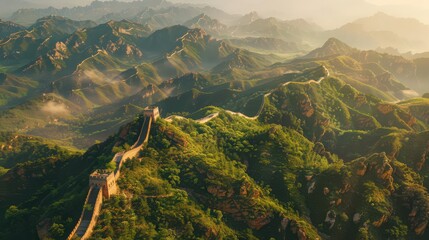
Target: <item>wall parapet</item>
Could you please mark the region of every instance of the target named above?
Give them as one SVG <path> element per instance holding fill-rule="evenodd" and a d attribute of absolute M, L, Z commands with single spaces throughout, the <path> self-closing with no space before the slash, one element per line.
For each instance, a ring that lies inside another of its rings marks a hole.
<path fill-rule="evenodd" d="M 84 204 L 82 208 L 83 209 L 80 216 L 78 221 L 74 228 L 70 234 L 67 238 L 67 240 L 69 240 L 73 239 L 74 235 L 75 235 L 77 230 L 81 223 L 85 212 L 85 207 L 88 203 L 88 202 L 91 192 L 91 191 L 95 188 L 91 187 L 88 192 Z"/>
<path fill-rule="evenodd" d="M 94 207 L 92 217 L 88 226 L 85 232 L 81 238 L 82 239 L 86 239 L 90 237 L 92 233 L 98 218 L 100 214 L 103 200 L 103 196 L 102 191 L 99 191 L 97 195 L 97 198 L 95 203 L 93 207 Z"/>
<path fill-rule="evenodd" d="M 82 240 L 89 238 L 92 233 L 99 215 L 102 207 L 103 197 L 109 198 L 111 194 L 116 194 L 117 189 L 116 182 L 120 175 L 120 170 L 123 164 L 128 160 L 137 156 L 140 151 L 148 141 L 150 133 L 152 122 L 156 121 L 160 116 L 158 107 L 147 107 L 144 111 L 145 120 L 144 121 L 138 138 L 135 144 L 131 148 L 131 150 L 125 152 L 117 153 L 112 160 L 116 163 L 116 168 L 114 171 L 103 169 L 94 171 L 89 177 L 89 184 L 90 186 L 81 215 L 75 227 L 66 240 L 73 240 L 75 237 Z M 89 203 L 90 197 L 93 192 L 98 190 L 96 200 L 92 205 L 91 218 L 89 220 L 84 220 L 88 213 L 86 207 Z M 79 227 L 84 228 L 79 230 Z"/>

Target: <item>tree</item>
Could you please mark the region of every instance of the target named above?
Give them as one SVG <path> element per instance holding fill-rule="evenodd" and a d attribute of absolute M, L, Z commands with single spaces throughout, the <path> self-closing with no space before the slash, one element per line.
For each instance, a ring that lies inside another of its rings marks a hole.
<path fill-rule="evenodd" d="M 21 221 L 25 221 L 25 216 L 30 212 L 26 209 L 20 209 L 16 206 L 15 205 L 11 205 L 6 211 L 4 216 L 6 220 L 13 224 L 17 224 L 21 222 Z"/>
<path fill-rule="evenodd" d="M 408 229 L 407 225 L 403 224 L 403 223 L 399 217 L 395 216 L 390 220 L 388 224 L 388 228 L 386 230 L 386 234 L 392 239 L 397 239 L 399 240 L 406 239 L 406 238 L 408 234 Z"/>
<path fill-rule="evenodd" d="M 175 233 L 171 230 L 163 228 L 164 229 L 161 229 L 158 233 L 158 239 L 168 240 L 172 240 L 175 239 L 174 234 Z"/>
<path fill-rule="evenodd" d="M 61 224 L 54 223 L 50 228 L 49 230 L 49 234 L 55 239 L 60 239 L 64 236 L 65 230 L 64 226 Z"/>
<path fill-rule="evenodd" d="M 149 215 L 150 213 L 150 209 L 146 200 L 147 199 L 141 198 L 134 198 L 132 202 L 132 206 L 137 216 L 144 217 Z"/>
<path fill-rule="evenodd" d="M 6 210 L 5 214 L 5 218 L 6 220 L 10 220 L 14 218 L 19 215 L 20 211 L 17 206 L 13 205 L 11 206 Z"/>
<path fill-rule="evenodd" d="M 193 226 L 191 222 L 189 222 L 185 225 L 184 230 L 184 235 L 190 237 L 192 237 L 194 234 L 194 230 Z"/>

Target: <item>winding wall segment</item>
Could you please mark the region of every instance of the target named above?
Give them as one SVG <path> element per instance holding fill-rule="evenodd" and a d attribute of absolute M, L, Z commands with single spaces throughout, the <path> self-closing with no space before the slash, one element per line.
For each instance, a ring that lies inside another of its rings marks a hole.
<path fill-rule="evenodd" d="M 115 189 L 114 193 L 116 193 L 116 182 L 120 176 L 120 170 L 124 163 L 128 160 L 136 157 L 148 141 L 150 133 L 152 122 L 157 120 L 159 116 L 159 112 L 158 108 L 146 108 L 144 114 L 145 118 L 138 138 L 136 142 L 129 151 L 117 153 L 112 159 L 116 164 L 116 168 L 113 173 L 115 180 L 115 186 L 110 186 L 109 181 L 107 181 L 107 186 L 90 185 L 90 189 L 89 189 L 81 215 L 75 227 L 66 240 L 79 239 L 84 240 L 90 238 L 101 210 L 103 199 L 103 188 L 114 187 Z"/>
<path fill-rule="evenodd" d="M 96 186 L 91 188 L 88 192 L 87 197 L 85 201 L 81 215 L 75 227 L 67 239 L 69 240 L 77 238 L 84 239 L 88 237 L 91 233 L 97 219 L 100 213 L 102 202 L 102 189 Z"/>

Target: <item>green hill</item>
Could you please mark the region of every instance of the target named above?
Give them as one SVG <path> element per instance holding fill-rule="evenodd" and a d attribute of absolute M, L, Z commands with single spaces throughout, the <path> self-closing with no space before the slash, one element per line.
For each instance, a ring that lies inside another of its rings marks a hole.
<path fill-rule="evenodd" d="M 341 55 L 350 55 L 358 51 L 357 49 L 351 47 L 346 44 L 335 38 L 329 38 L 322 47 L 314 50 L 307 54 L 304 58 L 324 58 L 332 56 Z"/>
<path fill-rule="evenodd" d="M 12 64 L 17 62 L 21 63 L 24 61 L 32 60 L 40 54 L 45 54 L 49 47 L 55 44 L 55 42 L 81 28 L 96 26 L 94 22 L 88 21 L 75 21 L 61 17 L 51 16 L 39 19 L 35 24 L 26 29 L 15 33 L 3 39 L 0 43 L 0 50 L 2 57 L 0 60 L 1 63 Z"/>
<path fill-rule="evenodd" d="M 411 130 L 400 130 L 396 128 L 379 128 L 368 131 L 347 131 L 338 137 L 337 147 L 307 140 L 304 136 L 308 131 L 304 129 L 292 130 L 293 125 L 282 122 L 283 126 L 245 119 L 217 109 L 219 116 L 204 124 L 188 119 L 177 119 L 170 122 L 159 120 L 153 127 L 148 145 L 141 153 L 140 157 L 125 164 L 118 184 L 124 193 L 105 201 L 92 238 L 114 237 L 119 238 L 127 236 L 135 238 L 170 237 L 185 238 L 189 236 L 242 239 L 271 237 L 276 238 L 305 236 L 312 239 L 322 236 L 342 237 L 347 236 L 366 236 L 376 238 L 398 237 L 424 239 L 423 231 L 427 222 L 426 210 L 429 205 L 429 197 L 413 164 L 420 163 L 421 152 L 425 149 L 420 142 L 427 138 L 427 133 L 415 133 Z M 26 187 L 28 194 L 41 184 L 51 184 L 50 189 L 56 189 L 42 200 L 37 193 L 31 199 L 21 203 L 15 199 L 15 207 L 6 206 L 8 217 L 2 222 L 3 236 L 35 236 L 35 225 L 44 230 L 52 237 L 63 237 L 73 227 L 72 223 L 78 216 L 69 211 L 75 204 L 83 201 L 84 197 L 79 188 L 85 189 L 87 183 L 69 175 L 58 177 L 46 170 L 44 175 L 35 175 L 39 171 L 32 162 L 14 167 L 1 181 L 6 181 L 13 186 L 18 183 Z M 94 146 L 81 157 L 67 158 L 55 163 L 57 171 L 81 171 L 77 176 L 81 176 L 97 166 L 107 163 L 114 149 L 124 147 L 135 140 L 142 119 L 137 119 L 130 124 L 124 125 L 119 132 L 105 142 Z M 388 145 L 393 137 L 400 135 L 401 146 L 393 156 Z M 346 155 L 344 142 L 354 142 L 361 147 L 360 157 L 350 155 L 351 151 L 358 154 L 359 148 L 349 148 Z M 7 229 L 19 229 L 18 223 L 34 226 L 27 231 L 12 232 Z M 31 174 L 32 188 L 27 181 L 18 180 L 17 174 Z M 39 160 L 39 165 L 49 169 L 48 161 Z M 335 92 L 332 85 L 321 85 L 329 91 Z M 336 152 L 346 157 L 346 164 L 337 156 Z M 39 207 L 30 210 L 29 207 L 40 202 Z M 54 232 L 54 225 L 64 230 Z M 371 139 L 380 139 L 374 145 Z M 350 136 L 358 133 L 360 138 Z M 64 184 L 69 186 L 66 194 Z M 284 88 L 293 88 L 293 83 Z M 54 185 L 50 179 L 57 179 Z"/>
<path fill-rule="evenodd" d="M 82 202 L 86 195 L 86 191 L 88 175 L 95 169 L 105 165 L 113 157 L 114 153 L 109 153 L 118 139 L 111 138 L 104 143 L 91 147 L 85 154 L 58 147 L 47 141 L 40 138 L 8 134 L 1 134 L 2 149 L 1 159 L 16 165 L 0 177 L 0 196 L 1 200 L 0 211 L 5 218 L 1 219 L 0 224 L 3 230 L 0 231 L 1 238 L 10 239 L 38 239 L 38 230 L 45 231 L 52 233 L 54 238 L 63 239 L 65 231 L 70 231 L 74 226 L 74 220 L 79 217 L 80 211 L 75 210 L 82 207 Z M 52 225 L 58 225 L 62 231 L 58 232 L 53 230 Z M 138 131 L 131 127 L 131 131 Z M 29 226 L 22 229 L 22 225 Z"/>
<path fill-rule="evenodd" d="M 332 38 L 325 43 L 322 47 L 311 52 L 302 58 L 308 61 L 312 60 L 323 64 L 331 70 L 333 74 L 345 75 L 343 77 L 351 79 L 347 82 L 362 91 L 364 90 L 351 81 L 355 80 L 363 84 L 368 85 L 400 99 L 414 97 L 418 95 L 415 91 L 410 91 L 406 86 L 412 87 L 417 91 L 422 90 L 415 88 L 414 80 L 416 77 L 416 65 L 411 61 L 399 56 L 378 53 L 374 51 L 361 51 L 353 48 L 336 39 Z"/>
<path fill-rule="evenodd" d="M 10 74 L 0 73 L 0 109 L 4 109 L 4 106 L 9 106 L 17 104 L 24 101 L 23 97 L 30 95 L 31 89 L 35 89 L 39 86 L 39 82 L 29 78 L 25 77 L 21 77 Z"/>
<path fill-rule="evenodd" d="M 1 21 L 0 19 L 0 39 L 6 38 L 8 36 L 12 34 L 20 31 L 25 29 L 26 28 L 18 24 L 8 21 Z"/>
<path fill-rule="evenodd" d="M 315 141 L 319 141 L 325 137 L 332 138 L 336 131 L 359 130 L 368 131 L 383 127 L 394 127 L 410 131 L 414 130 L 419 131 L 426 129 L 426 125 L 420 122 L 411 114 L 395 104 L 385 102 L 371 95 L 363 94 L 341 80 L 334 78 L 326 78 L 319 83 L 315 82 L 301 83 L 292 83 L 273 92 L 268 99 L 269 105 L 276 108 L 267 108 L 267 112 L 262 116 L 269 122 L 273 121 L 279 123 L 284 121 L 288 123 L 298 124 L 304 131 L 307 137 Z M 295 118 L 303 120 L 297 122 Z"/>
<path fill-rule="evenodd" d="M 153 32 L 146 26 L 123 20 L 119 22 L 112 21 L 93 27 L 78 29 L 71 34 L 66 34 L 59 40 L 48 40 L 39 45 L 34 59 L 15 69 L 6 69 L 2 79 L 2 109 L 8 110 L 0 114 L 1 121 L 6 130 L 33 134 L 45 137 L 53 136 L 57 140 L 66 141 L 70 139 L 80 147 L 87 147 L 97 140 L 101 140 L 114 132 L 117 127 L 146 105 L 153 104 L 170 97 L 182 94 L 195 88 L 201 90 L 206 87 L 225 84 L 235 87 L 241 85 L 247 88 L 253 85 L 248 80 L 274 62 L 282 59 L 276 56 L 257 54 L 249 51 L 237 49 L 220 40 L 216 40 L 201 29 L 189 29 L 183 26 L 174 26 Z M 40 110 L 45 103 L 43 95 L 51 96 L 64 107 L 69 115 L 60 117 L 47 115 L 34 117 L 34 113 Z M 55 27 L 43 27 L 42 22 L 47 21 L 49 26 L 56 21 L 74 22 L 63 18 L 51 17 L 38 23 L 37 29 L 51 29 L 56 32 Z M 109 115 L 97 113 L 102 110 L 111 115 L 112 120 L 108 121 L 102 119 Z M 204 72 L 203 76 L 193 72 Z M 34 54 L 30 50 L 24 54 Z M 40 30 L 43 36 L 47 32 Z"/>
<path fill-rule="evenodd" d="M 153 125 L 149 142 L 138 158 L 125 163 L 118 185 L 123 193 L 105 201 L 92 238 L 114 237 L 149 238 L 185 238 L 189 236 L 238 239 L 293 238 L 305 237 L 313 239 L 329 236 L 335 239 L 369 237 L 382 239 L 391 237 L 425 239 L 429 198 L 427 191 L 428 182 L 424 175 L 427 168 L 427 126 L 422 109 L 429 104 L 423 99 L 410 100 L 397 104 L 384 102 L 376 97 L 362 93 L 339 79 L 325 76 L 323 66 L 299 73 L 289 73 L 279 77 L 255 82 L 252 87 L 241 91 L 210 85 L 210 78 L 197 74 L 191 74 L 156 85 L 150 85 L 122 104 L 101 107 L 92 118 L 93 124 L 104 118 L 107 126 L 113 123 L 121 126 L 118 132 L 104 142 L 94 146 L 82 155 L 41 142 L 38 138 L 3 135 L 0 145 L 4 145 L 6 159 L 20 159 L 20 165 L 6 160 L 4 166 L 11 169 L 0 178 L 5 192 L 20 185 L 16 195 L 5 195 L 2 209 L 7 217 L 0 222 L 2 238 L 35 238 L 37 229 L 57 240 L 67 235 L 78 217 L 76 210 L 84 200 L 88 174 L 95 168 L 105 165 L 118 149 L 126 148 L 136 140 L 143 118 L 137 118 L 129 124 L 120 121 L 122 114 L 134 115 L 142 110 L 139 105 L 148 105 L 167 96 L 175 96 L 159 102 L 163 115 L 180 112 L 194 113 L 188 116 L 198 119 L 214 113 L 219 114 L 205 124 L 189 119 L 160 120 Z M 234 103 L 244 109 L 243 102 L 256 104 L 255 98 L 266 94 L 261 115 L 255 121 L 208 105 L 229 106 Z M 32 227 L 17 231 L 23 223 Z M 32 159 L 26 153 L 35 152 Z M 308 80 L 322 78 L 320 82 Z"/>

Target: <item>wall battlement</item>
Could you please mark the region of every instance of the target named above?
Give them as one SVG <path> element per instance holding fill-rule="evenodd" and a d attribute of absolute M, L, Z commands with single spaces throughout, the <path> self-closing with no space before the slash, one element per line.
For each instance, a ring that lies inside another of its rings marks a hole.
<path fill-rule="evenodd" d="M 148 107 L 144 109 L 145 121 L 141 128 L 140 134 L 135 144 L 131 148 L 131 150 L 116 154 L 113 159 L 116 164 L 116 168 L 114 171 L 105 169 L 100 169 L 93 172 L 89 177 L 90 190 L 85 204 L 89 201 L 93 189 L 98 189 L 96 203 L 91 205 L 94 205 L 94 210 L 87 215 L 84 208 L 81 216 L 75 228 L 67 239 L 70 240 L 76 238 L 83 240 L 88 239 L 92 233 L 93 229 L 95 225 L 101 208 L 101 204 L 104 198 L 102 197 L 109 198 L 118 192 L 118 187 L 116 182 L 120 175 L 120 169 L 124 162 L 137 156 L 140 151 L 148 141 L 152 123 L 156 121 L 160 117 L 159 108 L 157 107 Z M 90 213 L 91 217 L 90 220 L 86 220 L 85 216 L 89 215 Z"/>
<path fill-rule="evenodd" d="M 144 110 L 144 116 L 147 117 L 152 117 L 154 122 L 156 122 L 156 121 L 160 116 L 159 108 L 157 107 L 146 107 Z"/>
<path fill-rule="evenodd" d="M 114 174 L 112 173 L 114 172 L 106 169 L 101 169 L 94 171 L 90 176 L 90 183 L 91 181 L 91 180 L 102 179 L 108 179 L 110 175 Z"/>
<path fill-rule="evenodd" d="M 96 186 L 102 189 L 103 195 L 104 197 L 109 198 L 114 194 L 117 192 L 116 179 L 113 171 L 105 170 L 96 170 L 90 175 L 89 179 L 89 183 L 90 187 L 94 187 Z"/>

